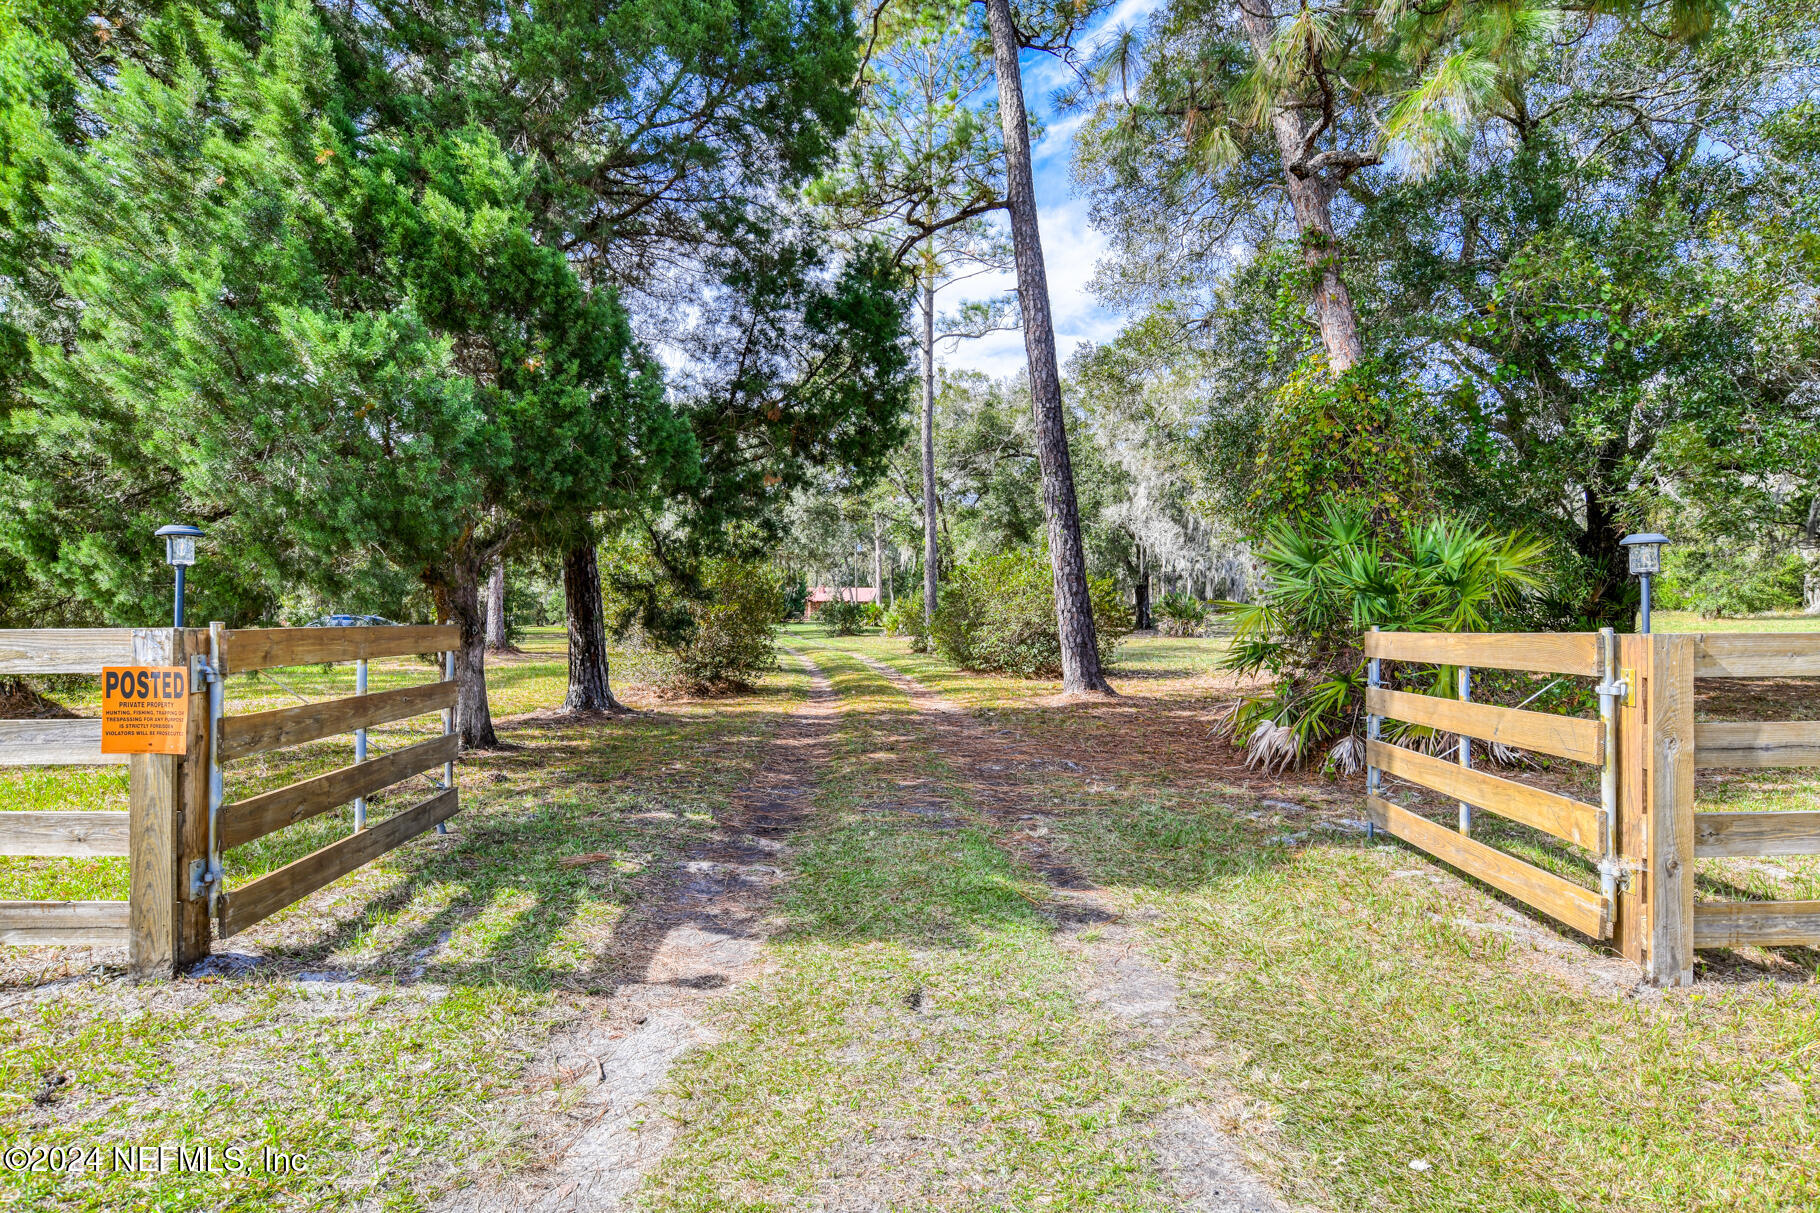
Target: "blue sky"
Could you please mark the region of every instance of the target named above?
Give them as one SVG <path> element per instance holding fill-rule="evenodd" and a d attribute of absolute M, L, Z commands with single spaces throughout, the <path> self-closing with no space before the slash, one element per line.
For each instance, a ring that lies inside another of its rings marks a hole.
<path fill-rule="evenodd" d="M 1042 53 L 1026 53 L 1022 61 L 1026 105 L 1048 126 L 1046 137 L 1034 149 L 1035 185 L 1059 356 L 1063 363 L 1080 343 L 1105 341 L 1116 335 L 1124 318 L 1100 306 L 1087 287 L 1107 242 L 1089 223 L 1087 199 L 1075 196 L 1070 176 L 1074 133 L 1081 121 L 1080 115 L 1057 115 L 1050 105 L 1051 95 L 1068 80 L 1068 71 L 1058 60 Z M 941 366 L 979 370 L 999 378 L 1014 374 L 1026 364 L 1022 333 L 1014 330 L 960 343 L 937 353 Z M 1138 25 L 1161 0 L 1121 0 L 1089 31 L 1083 45 L 1089 45 L 1112 29 Z M 1016 284 L 1013 275 L 976 278 L 942 295 L 941 304 L 946 311 L 964 299 L 987 298 Z"/>

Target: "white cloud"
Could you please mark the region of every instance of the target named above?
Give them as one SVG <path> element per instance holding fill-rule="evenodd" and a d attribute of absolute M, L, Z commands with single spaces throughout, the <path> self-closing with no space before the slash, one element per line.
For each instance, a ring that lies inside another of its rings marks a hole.
<path fill-rule="evenodd" d="M 1110 340 L 1122 325 L 1118 314 L 1101 307 L 1087 288 L 1098 261 L 1106 249 L 1106 239 L 1089 224 L 1085 202 L 1073 199 L 1038 211 L 1058 357 L 1064 363 L 1081 342 Z M 938 354 L 939 363 L 950 368 L 978 370 L 998 378 L 1014 374 L 1026 364 L 1022 331 L 1013 331 L 956 343 L 951 352 L 945 344 Z M 949 310 L 963 301 L 986 299 L 1015 287 L 1015 275 L 1009 273 L 972 279 L 942 296 L 942 307 Z"/>
<path fill-rule="evenodd" d="M 1034 52 L 1025 54 L 1022 64 L 1027 103 L 1046 123 L 1045 137 L 1033 150 L 1033 165 L 1058 357 L 1063 364 L 1081 342 L 1111 340 L 1123 325 L 1120 315 L 1101 307 L 1088 288 L 1097 263 L 1107 249 L 1107 240 L 1089 223 L 1087 202 L 1073 196 L 1069 173 L 1075 135 L 1087 117 L 1084 113 L 1059 114 L 1049 105 L 1052 92 L 1073 80 L 1070 70 L 1053 56 Z M 939 348 L 938 361 L 946 367 L 978 370 L 996 377 L 1011 376 L 1026 365 L 1022 331 L 1012 331 Z M 1164 0 L 1121 0 L 1081 38 L 1085 57 L 1115 30 L 1140 25 Z M 987 299 L 1015 287 L 1015 276 L 1009 273 L 970 280 L 940 297 L 945 311 L 964 301 Z"/>

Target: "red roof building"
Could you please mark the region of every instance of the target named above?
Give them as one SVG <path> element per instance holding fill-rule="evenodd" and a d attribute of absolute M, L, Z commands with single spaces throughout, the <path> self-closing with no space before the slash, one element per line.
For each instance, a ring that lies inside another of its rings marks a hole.
<path fill-rule="evenodd" d="M 805 617 L 812 617 L 820 606 L 837 599 L 864 604 L 876 602 L 878 598 L 878 591 L 870 587 L 837 587 L 818 586 L 810 588 L 805 611 Z"/>

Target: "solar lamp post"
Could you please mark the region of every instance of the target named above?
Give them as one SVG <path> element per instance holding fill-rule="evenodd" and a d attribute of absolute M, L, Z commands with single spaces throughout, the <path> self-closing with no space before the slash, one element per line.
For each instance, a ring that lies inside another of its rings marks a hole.
<path fill-rule="evenodd" d="M 172 524 L 157 529 L 155 536 L 165 539 L 167 564 L 173 567 L 175 574 L 174 601 L 174 628 L 185 627 L 185 613 L 186 569 L 196 562 L 196 541 L 206 533 L 196 526 L 185 524 Z"/>
<path fill-rule="evenodd" d="M 1671 541 L 1664 535 L 1657 533 L 1638 533 L 1626 536 L 1619 543 L 1628 550 L 1628 571 L 1640 579 L 1641 589 L 1640 634 L 1651 634 L 1651 577 L 1661 572 L 1661 548 Z"/>

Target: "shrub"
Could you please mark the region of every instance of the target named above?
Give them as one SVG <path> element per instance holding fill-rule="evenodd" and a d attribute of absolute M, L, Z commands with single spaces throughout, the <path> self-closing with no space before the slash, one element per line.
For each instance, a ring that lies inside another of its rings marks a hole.
<path fill-rule="evenodd" d="M 1713 545 L 1673 545 L 1664 550 L 1663 572 L 1655 588 L 1658 607 L 1698 611 L 1702 617 L 1741 616 L 1802 606 L 1805 563 L 1797 552 L 1772 553 L 1744 545 Z"/>
<path fill-rule="evenodd" d="M 1401 524 L 1422 514 L 1430 498 L 1427 469 L 1435 448 L 1417 391 L 1381 362 L 1369 359 L 1337 375 L 1320 359 L 1312 359 L 1297 368 L 1272 397 L 1248 505 L 1253 525 L 1268 536 L 1271 523 L 1317 521 L 1325 503 L 1366 511 L 1376 525 Z"/>
<path fill-rule="evenodd" d="M 836 599 L 823 604 L 816 613 L 815 620 L 826 628 L 831 635 L 842 636 L 856 635 L 867 622 L 867 605 L 842 599 Z"/>
<path fill-rule="evenodd" d="M 1027 677 L 1057 677 L 1061 672 L 1061 652 L 1053 588 L 1053 574 L 1045 551 L 1025 550 L 977 559 L 959 567 L 942 589 L 931 631 L 933 646 L 949 661 L 962 668 L 984 672 L 1001 672 Z M 1109 664 L 1119 641 L 1133 629 L 1132 616 L 1112 578 L 1091 579 L 1089 586 L 1101 663 Z"/>
<path fill-rule="evenodd" d="M 918 590 L 909 595 L 899 596 L 884 616 L 883 627 L 887 635 L 909 637 L 913 651 L 928 652 L 928 635 L 924 625 L 922 592 Z"/>
<path fill-rule="evenodd" d="M 1178 591 L 1166 595 L 1154 605 L 1152 609 L 1157 621 L 1157 630 L 1164 636 L 1186 637 L 1199 635 L 1207 614 L 1207 607 L 1191 595 Z"/>
<path fill-rule="evenodd" d="M 1327 742 L 1326 766 L 1348 773 L 1363 764 L 1363 745 L 1359 737 L 1366 683 L 1361 634 L 1374 625 L 1388 630 L 1468 632 L 1485 630 L 1525 592 L 1538 586 L 1545 553 L 1543 545 L 1522 535 L 1498 536 L 1450 519 L 1408 525 L 1393 539 L 1381 539 L 1372 533 L 1369 508 L 1326 502 L 1318 521 L 1299 527 L 1284 522 L 1273 529 L 1260 557 L 1268 578 L 1256 602 L 1218 604 L 1234 621 L 1234 641 L 1222 664 L 1243 675 L 1270 674 L 1270 691 L 1242 698 L 1227 721 L 1233 737 L 1246 743 L 1250 762 L 1281 769 L 1307 760 Z M 1434 673 L 1429 692 L 1452 697 L 1451 670 Z"/>
<path fill-rule="evenodd" d="M 804 617 L 809 593 L 809 589 L 806 579 L 799 575 L 784 584 L 780 597 L 780 619 L 786 622 L 800 620 Z"/>
<path fill-rule="evenodd" d="M 692 694 L 748 689 L 757 675 L 776 667 L 775 632 L 783 592 L 776 572 L 765 564 L 727 559 L 710 561 L 701 581 L 708 598 L 682 604 L 692 624 L 679 641 L 666 645 L 676 659 L 678 683 Z"/>

